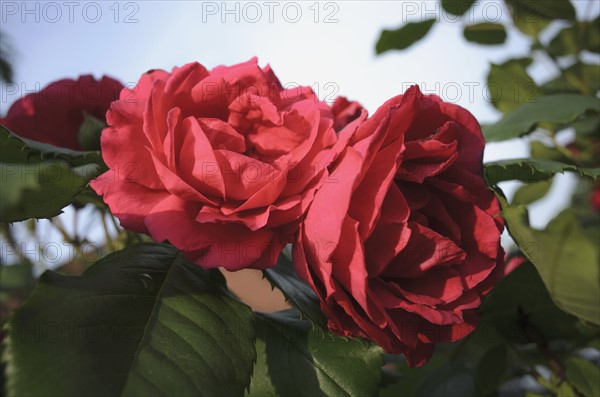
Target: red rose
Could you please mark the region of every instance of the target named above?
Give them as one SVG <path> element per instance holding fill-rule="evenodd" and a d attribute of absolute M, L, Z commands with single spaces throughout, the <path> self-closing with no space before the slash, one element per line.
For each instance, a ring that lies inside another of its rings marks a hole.
<path fill-rule="evenodd" d="M 96 81 L 91 75 L 82 75 L 77 80 L 65 79 L 50 83 L 37 93 L 29 94 L 13 103 L 4 119 L 0 119 L 0 123 L 19 136 L 58 146 L 76 150 L 83 150 L 79 142 L 78 136 L 80 127 L 84 119 L 84 111 L 104 122 L 106 112 L 112 102 L 118 98 L 123 85 L 115 79 L 105 76 L 100 81 Z"/>
<path fill-rule="evenodd" d="M 331 147 L 336 141 L 331 112 L 307 86 L 285 91 L 269 67 L 261 69 L 254 60 L 229 67 L 221 66 L 209 71 L 198 63 L 190 63 L 169 73 L 161 70 L 151 71 L 143 75 L 133 90 L 123 89 L 120 100 L 113 103 L 107 115 L 109 127 L 103 131 L 101 140 L 104 160 L 111 170 L 92 182 L 92 187 L 101 195 L 124 227 L 152 236 L 157 241 L 167 240 L 204 268 L 222 266 L 230 271 L 245 268 L 266 268 L 274 265 L 282 248 L 294 239 L 300 218 L 305 212 L 322 180 L 327 176 L 327 166 L 334 156 Z"/>
<path fill-rule="evenodd" d="M 337 97 L 332 105 L 331 109 L 334 116 L 334 128 L 336 131 L 340 131 L 347 125 L 354 120 L 358 118 L 361 114 L 363 108 L 358 102 L 354 101 L 349 101 L 344 97 Z"/>
<path fill-rule="evenodd" d="M 331 167 L 331 176 L 317 193 L 301 227 L 294 254 L 297 273 L 310 284 L 321 300 L 321 308 L 327 316 L 329 329 L 343 336 L 360 336 L 374 340 L 388 352 L 405 354 L 411 367 L 422 365 L 431 357 L 435 343 L 454 341 L 467 335 L 477 324 L 476 310 L 484 296 L 503 273 L 503 251 L 500 245 L 501 223 L 498 203 L 482 177 L 482 160 L 484 141 L 477 121 L 465 110 L 455 105 L 442 102 L 437 96 L 424 96 L 415 85 L 404 94 L 387 101 L 368 121 L 363 114 L 356 132 L 349 128 L 341 132 L 338 144 L 347 141 L 347 146 Z"/>

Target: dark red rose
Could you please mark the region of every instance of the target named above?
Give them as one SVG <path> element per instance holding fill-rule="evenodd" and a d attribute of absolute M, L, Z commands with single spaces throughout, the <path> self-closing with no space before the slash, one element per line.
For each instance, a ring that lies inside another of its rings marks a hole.
<path fill-rule="evenodd" d="M 349 101 L 344 97 L 337 97 L 332 105 L 331 109 L 334 116 L 334 128 L 336 131 L 340 131 L 351 122 L 358 118 L 361 114 L 363 108 L 358 102 L 354 101 Z"/>
<path fill-rule="evenodd" d="M 209 71 L 198 63 L 191 63 L 170 72 L 156 70 L 143 74 L 134 90 L 124 89 L 119 100 L 113 103 L 107 115 L 109 127 L 103 131 L 101 140 L 104 159 L 110 170 L 91 183 L 125 227 L 151 236 L 158 241 L 168 240 L 198 264 L 206 268 L 222 266 L 230 271 L 245 268 L 266 268 L 274 265 L 282 248 L 294 239 L 298 224 L 327 173 L 327 166 L 334 157 L 332 146 L 337 140 L 329 107 L 318 100 L 310 88 L 304 87 L 285 90 L 269 67 L 261 69 L 254 60 L 233 66 L 221 66 Z"/>
<path fill-rule="evenodd" d="M 118 99 L 120 91 L 123 87 L 122 83 L 110 77 L 104 76 L 100 81 L 96 81 L 91 75 L 82 75 L 77 80 L 65 79 L 50 83 L 37 93 L 31 93 L 13 103 L 4 119 L 0 119 L 0 123 L 19 136 L 62 147 L 77 150 L 83 150 L 78 139 L 79 130 L 84 119 L 84 112 L 102 121 L 106 120 L 105 115 L 112 101 Z"/>
<path fill-rule="evenodd" d="M 436 96 L 424 96 L 415 85 L 403 95 L 392 98 L 367 120 L 364 114 L 351 126 L 340 132 L 338 145 L 348 144 L 331 167 L 331 175 L 317 193 L 301 227 L 293 256 L 298 274 L 311 285 L 321 300 L 321 308 L 327 316 L 329 329 L 340 335 L 365 337 L 374 340 L 388 352 L 405 354 L 411 367 L 422 365 L 431 357 L 435 343 L 455 341 L 468 335 L 478 323 L 476 311 L 483 297 L 504 273 L 504 266 L 500 235 L 503 228 L 497 201 L 483 179 L 482 162 L 484 143 L 479 125 L 470 113 L 458 106 L 444 102 Z"/>

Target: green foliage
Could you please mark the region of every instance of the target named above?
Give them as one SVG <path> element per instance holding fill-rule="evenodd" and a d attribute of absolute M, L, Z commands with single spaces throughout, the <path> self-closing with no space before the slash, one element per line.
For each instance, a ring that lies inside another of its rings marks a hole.
<path fill-rule="evenodd" d="M 16 136 L 0 125 L 0 172 L 2 176 L 2 189 L 0 189 L 0 221 L 5 222 L 21 221 L 31 218 L 50 218 L 60 214 L 62 209 L 72 203 L 77 195 L 83 191 L 89 180 L 99 175 L 105 167 L 98 152 L 79 152 L 41 143 Z"/>
<path fill-rule="evenodd" d="M 551 296 L 560 308 L 591 324 L 600 325 L 600 282 L 600 266 L 598 262 L 600 251 L 597 242 L 590 239 L 581 229 L 576 218 L 570 210 L 565 210 L 554 219 L 550 223 L 545 230 L 537 230 L 529 227 L 526 208 L 522 206 L 510 207 L 504 201 L 502 213 L 510 233 L 530 261 L 535 265 Z"/>
<path fill-rule="evenodd" d="M 472 7 L 476 0 L 441 0 L 441 4 L 444 10 L 449 13 L 456 16 L 460 16 L 464 14 Z"/>
<path fill-rule="evenodd" d="M 540 93 L 539 87 L 527 73 L 526 68 L 532 61 L 528 57 L 521 59 L 513 59 L 499 65 L 492 64 L 487 79 L 493 105 L 502 112 L 507 112 L 519 108 L 521 104 L 535 102 Z"/>
<path fill-rule="evenodd" d="M 523 104 L 508 113 L 498 122 L 485 128 L 483 132 L 487 142 L 500 141 L 520 137 L 535 131 L 538 126 L 548 127 L 557 130 L 572 124 L 582 116 L 588 112 L 592 112 L 596 114 L 600 111 L 600 101 L 596 98 L 589 96 L 573 94 L 557 94 L 553 95 L 538 97 L 535 101 Z"/>
<path fill-rule="evenodd" d="M 512 203 L 512 205 L 528 205 L 544 197 L 549 191 L 552 185 L 552 179 L 548 179 L 533 183 L 523 186 L 518 190 L 515 193 Z"/>
<path fill-rule="evenodd" d="M 571 357 L 566 362 L 566 377 L 576 390 L 584 396 L 588 397 L 599 396 L 600 394 L 600 370 L 593 364 L 579 357 Z"/>
<path fill-rule="evenodd" d="M 100 138 L 102 129 L 106 127 L 104 121 L 100 120 L 84 111 L 84 119 L 82 124 L 79 129 L 78 140 L 80 145 L 87 150 L 100 150 Z"/>
<path fill-rule="evenodd" d="M 496 23 L 479 23 L 465 26 L 463 34 L 467 41 L 479 44 L 490 45 L 498 45 L 504 43 L 507 37 L 507 34 L 504 25 Z"/>
<path fill-rule="evenodd" d="M 596 168 L 583 168 L 553 160 L 538 158 L 523 158 L 517 159 L 503 160 L 487 163 L 484 169 L 486 179 L 490 185 L 494 185 L 499 182 L 513 180 L 528 182 L 534 182 L 548 179 L 557 173 L 562 173 L 566 171 L 570 171 L 593 180 L 600 178 L 600 169 Z"/>
<path fill-rule="evenodd" d="M 263 271 L 265 276 L 271 283 L 275 287 L 279 288 L 283 293 L 288 301 L 301 311 L 300 312 L 314 323 L 324 329 L 327 328 L 327 320 L 322 312 L 320 308 L 320 302 L 314 291 L 303 281 L 296 275 L 290 255 L 290 251 L 285 252 L 279 257 L 277 266 Z"/>
<path fill-rule="evenodd" d="M 283 396 L 376 396 L 381 378 L 382 350 L 376 344 L 357 339 L 345 339 L 312 327 L 308 322 L 296 319 L 292 313 L 262 314 L 257 313 L 255 317 L 258 338 L 257 349 L 258 359 L 249 392 L 250 396 L 276 395 Z"/>
<path fill-rule="evenodd" d="M 376 52 L 379 54 L 391 50 L 403 50 L 425 37 L 435 22 L 435 19 L 430 19 L 420 22 L 408 23 L 396 30 L 383 30 L 376 45 Z"/>
<path fill-rule="evenodd" d="M 158 244 L 143 244 L 107 256 L 78 277 L 60 275 L 49 271 L 44 273 L 30 297 L 5 326 L 7 341 L 4 357 L 9 375 L 7 386 L 8 395 L 78 395 L 241 395 L 249 381 L 255 356 L 252 314 L 249 308 L 227 296 L 222 278 L 213 272 L 208 272 L 187 261 L 171 246 Z"/>

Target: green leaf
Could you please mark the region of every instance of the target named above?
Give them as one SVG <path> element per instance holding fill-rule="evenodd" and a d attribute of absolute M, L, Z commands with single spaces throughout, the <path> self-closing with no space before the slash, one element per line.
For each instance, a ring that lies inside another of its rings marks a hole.
<path fill-rule="evenodd" d="M 94 164 L 106 170 L 106 167 L 99 151 L 80 151 L 54 146 L 18 136 L 7 129 L 0 124 L 0 162 L 11 163 L 30 163 L 51 160 L 60 160 L 65 162 L 72 166 L 81 166 L 89 164 Z"/>
<path fill-rule="evenodd" d="M 564 153 L 563 153 L 554 146 L 548 146 L 543 143 L 539 141 L 530 141 L 531 157 L 536 158 L 541 158 L 566 163 L 570 162 L 569 158 L 566 157 Z"/>
<path fill-rule="evenodd" d="M 65 163 L 53 161 L 28 164 L 14 164 L 0 163 L 0 174 L 2 178 L 0 193 L 0 222 L 7 222 L 20 221 L 31 218 L 50 218 L 61 213 L 63 208 L 70 204 L 78 193 L 84 189 L 87 181 L 79 172 L 81 170 L 69 168 Z M 91 175 L 96 176 L 97 172 Z"/>
<path fill-rule="evenodd" d="M 481 391 L 483 395 L 488 395 L 495 391 L 503 378 L 507 368 L 508 351 L 505 343 L 500 343 L 487 350 L 479 361 L 475 373 L 475 382 L 479 391 Z"/>
<path fill-rule="evenodd" d="M 475 332 L 480 339 L 495 341 L 505 340 L 516 343 L 531 343 L 524 329 L 524 321 L 535 328 L 545 340 L 560 339 L 568 339 L 578 335 L 576 326 L 578 319 L 560 310 L 552 300 L 544 284 L 534 266 L 526 261 L 501 280 L 484 301 L 479 311 L 481 319 L 481 323 Z M 533 243 L 520 246 L 523 251 L 537 252 L 538 248 Z"/>
<path fill-rule="evenodd" d="M 6 387 L 8 395 L 21 396 L 71 395 L 76 396 L 100 395 L 123 396 L 242 395 L 250 380 L 255 354 L 251 309 L 225 294 L 223 277 L 217 271 L 205 271 L 187 260 L 171 246 L 164 244 L 142 244 L 108 255 L 79 276 L 64 276 L 48 271 L 43 274 L 32 294 L 15 314 L 5 329 L 7 337 L 3 359 L 7 365 L 8 380 Z"/>
<path fill-rule="evenodd" d="M 542 1 L 534 0 L 505 0 L 506 3 L 512 8 L 515 13 L 521 12 L 528 15 L 534 15 L 546 19 L 554 19 L 575 20 L 576 16 L 575 9 L 569 0 L 546 0 Z"/>
<path fill-rule="evenodd" d="M 517 159 L 502 160 L 485 164 L 484 169 L 486 179 L 491 186 L 503 181 L 516 180 L 526 182 L 534 182 L 548 179 L 557 173 L 562 173 L 566 171 L 570 171 L 589 178 L 593 180 L 600 178 L 600 168 L 582 168 L 552 160 L 539 158 L 523 158 Z"/>
<path fill-rule="evenodd" d="M 582 24 L 584 24 L 585 34 L 583 40 L 583 48 L 588 51 L 596 53 L 600 53 L 600 15 L 590 22 L 587 21 Z"/>
<path fill-rule="evenodd" d="M 429 32 L 435 21 L 435 19 L 429 19 L 421 22 L 410 22 L 395 30 L 383 30 L 376 45 L 376 53 L 379 54 L 391 50 L 403 50 L 420 40 Z"/>
<path fill-rule="evenodd" d="M 471 372 L 466 369 L 462 363 L 449 361 L 435 369 L 422 379 L 419 386 L 414 396 L 441 397 L 469 397 L 474 395 L 474 378 Z"/>
<path fill-rule="evenodd" d="M 309 322 L 298 320 L 288 313 L 266 314 L 255 313 L 258 340 L 263 343 L 257 343 L 257 349 L 262 348 L 257 354 L 258 360 L 249 393 L 250 397 L 276 394 L 280 396 L 372 396 L 377 394 L 381 377 L 382 349 L 373 343 L 358 339 L 347 339 L 313 328 Z"/>
<path fill-rule="evenodd" d="M 443 9 L 450 14 L 457 16 L 461 16 L 465 14 L 472 6 L 475 2 L 475 0 L 441 0 L 441 4 Z"/>
<path fill-rule="evenodd" d="M 581 62 L 577 62 L 564 70 L 562 74 L 556 78 L 543 84 L 541 87 L 544 94 L 566 93 L 564 92 L 595 94 L 600 88 L 600 66 L 591 64 L 586 64 Z"/>
<path fill-rule="evenodd" d="M 587 322 L 600 325 L 600 308 L 597 304 L 600 300 L 600 267 L 598 260 L 600 249 L 596 242 L 591 241 L 581 229 L 577 220 L 570 210 L 565 210 L 549 223 L 545 230 L 537 230 L 529 227 L 527 212 L 526 208 L 522 206 L 513 207 L 507 205 L 505 201 L 501 199 L 503 209 L 502 214 L 512 237 L 538 271 L 552 298 L 561 309 L 578 317 Z M 532 247 L 524 250 L 524 246 Z"/>
<path fill-rule="evenodd" d="M 513 199 L 511 205 L 528 205 L 544 197 L 549 191 L 552 185 L 552 179 L 542 181 L 529 184 L 523 186 L 516 191 Z"/>
<path fill-rule="evenodd" d="M 505 2 L 508 6 L 515 26 L 522 32 L 532 37 L 537 38 L 540 32 L 544 30 L 551 21 L 547 17 L 541 16 L 533 10 L 526 6 L 525 2 L 521 0 L 505 0 Z"/>
<path fill-rule="evenodd" d="M 492 23 L 477 23 L 479 24 L 468 25 L 464 27 L 463 34 L 467 41 L 487 45 L 496 45 L 504 43 L 507 37 L 506 30 L 502 24 Z"/>
<path fill-rule="evenodd" d="M 320 308 L 320 303 L 319 299 L 309 285 L 299 278 L 296 273 L 291 259 L 287 254 L 289 245 L 279 257 L 277 266 L 264 270 L 263 273 L 272 285 L 280 289 L 288 301 L 294 305 L 300 312 L 314 323 L 324 329 L 327 329 L 327 320 Z"/>
<path fill-rule="evenodd" d="M 100 150 L 100 138 L 103 127 L 104 128 L 107 126 L 105 122 L 95 117 L 84 111 L 83 111 L 84 119 L 79 129 L 78 138 L 79 144 L 84 148 L 88 150 Z"/>
<path fill-rule="evenodd" d="M 589 96 L 570 94 L 563 94 L 559 95 L 553 95 L 538 97 L 535 102 L 525 103 L 504 116 L 500 121 L 484 129 L 484 135 L 487 142 L 500 141 L 515 138 L 529 134 L 537 128 L 540 123 L 549 123 L 555 125 L 567 125 L 572 123 L 587 112 L 599 113 L 600 107 L 600 101 L 596 98 Z"/>
<path fill-rule="evenodd" d="M 600 396 L 600 371 L 597 366 L 596 366 L 590 362 L 578 357 L 570 357 L 566 362 L 566 377 L 571 385 L 584 396 L 589 397 Z"/>
<path fill-rule="evenodd" d="M 548 52 L 553 55 L 558 56 L 574 55 L 580 51 L 581 33 L 576 26 L 569 26 L 559 31 L 555 37 L 551 41 L 547 48 Z"/>
<path fill-rule="evenodd" d="M 536 98 L 540 95 L 540 89 L 526 71 L 526 65 L 523 59 L 514 59 L 498 65 L 492 63 L 490 71 L 487 77 L 488 87 L 492 104 L 501 111 L 505 113 L 518 108 L 521 104 L 535 102 Z"/>

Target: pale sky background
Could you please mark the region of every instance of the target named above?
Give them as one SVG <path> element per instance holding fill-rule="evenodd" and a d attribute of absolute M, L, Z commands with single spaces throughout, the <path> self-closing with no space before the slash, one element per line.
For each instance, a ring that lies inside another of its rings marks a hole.
<path fill-rule="evenodd" d="M 514 29 L 509 30 L 506 44 L 502 46 L 483 46 L 467 43 L 462 36 L 462 25 L 466 23 L 508 21 L 510 17 L 502 1 L 479 0 L 474 8 L 461 20 L 444 12 L 438 1 L 257 1 L 253 2 L 191 1 L 87 1 L 27 2 L 2 0 L 0 4 L 1 40 L 11 46 L 16 85 L 1 85 L 0 114 L 5 114 L 10 104 L 20 97 L 57 79 L 91 73 L 98 78 L 106 74 L 132 85 L 148 69 L 168 69 L 196 60 L 209 68 L 222 64 L 234 64 L 258 55 L 260 65 L 270 64 L 283 84 L 312 86 L 321 99 L 328 101 L 339 95 L 358 100 L 372 113 L 386 100 L 401 93 L 412 83 L 418 83 L 424 93 L 434 93 L 471 111 L 481 123 L 493 122 L 500 117 L 489 102 L 484 82 L 491 62 L 498 63 L 510 58 L 528 54 L 529 40 Z M 380 56 L 375 55 L 375 44 L 382 28 L 393 29 L 408 21 L 420 21 L 432 17 L 439 21 L 424 40 L 407 50 L 389 52 Z M 542 227 L 561 209 L 567 205 L 574 180 L 573 175 L 559 175 L 549 196 L 530 208 L 532 225 Z M 521 139 L 504 143 L 487 145 L 485 161 L 528 156 L 527 146 Z M 597 15 L 600 11 L 600 2 L 576 0 L 577 15 Z M 551 63 L 541 63 L 529 71 L 538 82 L 555 72 Z M 503 187 L 509 196 L 515 191 L 516 183 L 508 183 Z M 57 237 L 51 233 L 46 237 L 51 241 Z"/>

